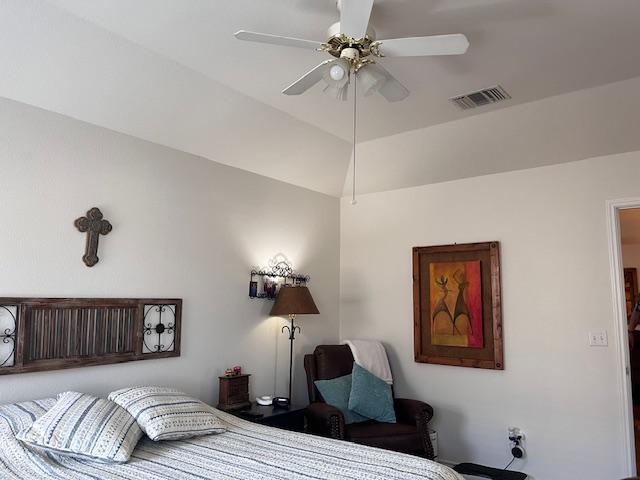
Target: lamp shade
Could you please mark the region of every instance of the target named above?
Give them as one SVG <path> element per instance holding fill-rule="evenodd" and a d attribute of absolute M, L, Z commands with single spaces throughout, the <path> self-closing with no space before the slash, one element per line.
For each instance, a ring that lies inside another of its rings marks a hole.
<path fill-rule="evenodd" d="M 283 286 L 280 289 L 270 314 L 272 316 L 280 316 L 300 314 L 320 314 L 308 288 L 304 286 Z"/>

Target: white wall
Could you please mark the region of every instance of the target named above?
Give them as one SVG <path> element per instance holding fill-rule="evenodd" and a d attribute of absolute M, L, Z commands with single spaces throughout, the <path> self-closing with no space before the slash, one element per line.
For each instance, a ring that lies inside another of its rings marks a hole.
<path fill-rule="evenodd" d="M 434 406 L 442 459 L 454 461 L 471 461 L 503 468 L 509 459 L 506 427 L 517 426 L 526 431 L 527 460 L 514 464 L 539 480 L 585 480 L 616 479 L 626 476 L 618 364 L 619 356 L 613 314 L 605 200 L 640 195 L 640 151 L 578 162 L 360 196 L 356 207 L 344 198 L 341 210 L 341 338 L 381 338 L 388 348 L 399 395 L 425 400 Z M 496 240 L 501 241 L 505 371 L 494 371 L 415 363 L 413 359 L 412 247 Z M 588 347 L 587 335 L 589 329 L 608 329 L 609 348 Z"/>
<path fill-rule="evenodd" d="M 279 334 L 280 319 L 267 319 L 270 302 L 248 299 L 249 267 L 264 264 L 278 251 L 288 255 L 298 269 L 312 277 L 310 286 L 322 315 L 301 319 L 302 333 L 297 342 L 297 352 L 308 352 L 316 343 L 336 341 L 338 335 L 339 203 L 337 199 L 226 166 L 8 100 L 0 101 L 0 296 L 145 297 L 179 297 L 184 298 L 182 358 L 0 377 L 0 403 L 52 395 L 68 388 L 101 394 L 130 384 L 164 384 L 177 386 L 208 401 L 217 400 L 218 376 L 226 367 L 241 363 L 251 374 L 254 393 L 273 393 L 276 372 L 280 394 L 286 393 L 288 355 L 286 335 Z M 97 205 L 113 225 L 113 232 L 100 239 L 100 263 L 90 270 L 82 262 L 85 238 L 73 227 L 73 220 Z M 296 395 L 301 399 L 307 399 L 301 360 L 297 365 Z M 279 370 L 275 371 L 277 351 Z"/>
<path fill-rule="evenodd" d="M 349 143 L 230 88 L 202 74 L 120 37 L 43 0 L 0 0 L 0 57 L 2 61 L 0 80 L 0 96 L 36 106 L 216 161 L 336 196 L 340 196 L 351 149 Z M 269 82 L 271 78 L 258 74 L 259 81 Z M 193 50 L 207 56 L 197 45 L 191 45 Z M 283 87 L 273 84 L 274 92 Z"/>

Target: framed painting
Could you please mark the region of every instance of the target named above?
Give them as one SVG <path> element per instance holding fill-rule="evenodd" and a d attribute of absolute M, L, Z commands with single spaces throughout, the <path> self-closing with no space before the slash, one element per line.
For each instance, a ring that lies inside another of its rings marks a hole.
<path fill-rule="evenodd" d="M 414 346 L 415 362 L 504 370 L 503 354 L 499 242 L 413 247 Z"/>

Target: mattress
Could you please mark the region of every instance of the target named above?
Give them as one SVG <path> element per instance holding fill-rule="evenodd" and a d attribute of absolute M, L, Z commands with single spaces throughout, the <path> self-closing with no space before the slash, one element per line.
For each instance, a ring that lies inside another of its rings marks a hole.
<path fill-rule="evenodd" d="M 271 480 L 307 479 L 320 480 L 419 480 L 462 480 L 461 476 L 443 465 L 421 458 L 316 436 L 286 431 L 252 423 L 220 411 L 216 411 L 229 431 L 224 433 L 179 441 L 154 442 L 145 437 L 140 441 L 128 463 L 115 465 L 98 464 L 92 461 L 33 452 L 25 448 L 14 436 L 16 432 L 28 425 L 45 412 L 55 403 L 54 399 L 41 400 L 0 406 L 0 480 L 23 480 L 200 480 L 204 479 Z"/>

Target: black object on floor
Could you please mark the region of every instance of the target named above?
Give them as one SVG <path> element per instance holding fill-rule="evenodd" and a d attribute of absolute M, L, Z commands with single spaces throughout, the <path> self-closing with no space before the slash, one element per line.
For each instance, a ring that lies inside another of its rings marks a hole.
<path fill-rule="evenodd" d="M 461 463 L 452 468 L 458 473 L 483 477 L 493 480 L 525 480 L 528 476 L 522 472 L 518 472 L 493 468 L 472 463 Z"/>

